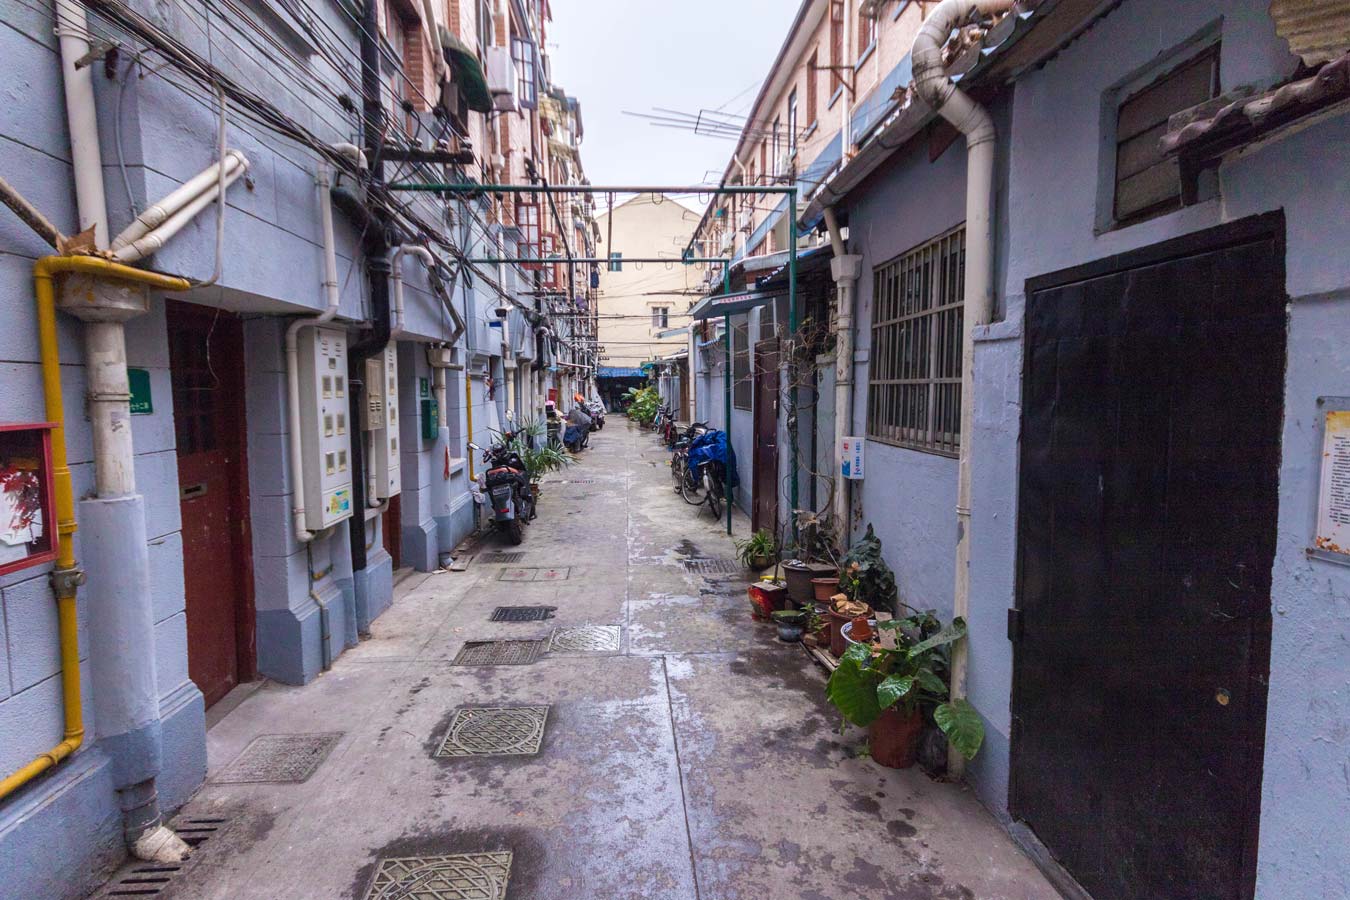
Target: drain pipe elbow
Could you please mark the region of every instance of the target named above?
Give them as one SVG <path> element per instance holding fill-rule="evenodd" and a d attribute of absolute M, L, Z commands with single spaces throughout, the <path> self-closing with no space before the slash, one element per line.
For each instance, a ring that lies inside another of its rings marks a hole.
<path fill-rule="evenodd" d="M 439 262 L 426 246 L 410 243 L 403 243 L 395 250 L 391 260 L 391 278 L 394 322 L 391 327 L 390 334 L 391 339 L 401 334 L 406 324 L 404 304 L 402 260 L 405 254 L 415 255 L 429 271 L 434 271 Z"/>
<path fill-rule="evenodd" d="M 928 106 L 958 129 L 967 139 L 968 147 L 995 140 L 995 129 L 992 119 L 983 108 L 955 86 L 946 74 L 942 58 L 942 50 L 952 33 L 976 14 L 984 16 L 1008 12 L 1013 8 L 1014 0 L 943 0 L 926 18 L 914 40 L 911 53 L 913 68 L 913 83 L 916 93 Z"/>

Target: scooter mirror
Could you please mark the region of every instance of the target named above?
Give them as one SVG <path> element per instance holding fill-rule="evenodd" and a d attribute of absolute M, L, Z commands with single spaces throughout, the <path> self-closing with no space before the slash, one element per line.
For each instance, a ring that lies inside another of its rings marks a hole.
<path fill-rule="evenodd" d="M 467 447 L 473 450 L 482 450 L 482 447 L 472 442 L 468 442 Z"/>

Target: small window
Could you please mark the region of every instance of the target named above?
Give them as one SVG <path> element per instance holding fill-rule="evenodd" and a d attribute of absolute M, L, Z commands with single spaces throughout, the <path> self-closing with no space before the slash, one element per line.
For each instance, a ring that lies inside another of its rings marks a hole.
<path fill-rule="evenodd" d="M 772 125 L 772 173 L 775 184 L 781 174 L 782 134 L 781 117 L 776 116 Z"/>
<path fill-rule="evenodd" d="M 788 103 L 788 120 L 787 124 L 788 132 L 787 136 L 789 156 L 795 156 L 798 149 L 798 102 L 797 91 L 795 87 L 789 94 Z"/>
<path fill-rule="evenodd" d="M 521 107 L 527 109 L 537 109 L 536 77 L 533 45 L 528 41 L 513 36 L 511 40 L 512 56 L 516 66 L 518 81 L 518 97 Z"/>
<path fill-rule="evenodd" d="M 669 327 L 669 307 L 661 306 L 654 306 L 652 309 L 652 328 L 663 329 Z"/>
<path fill-rule="evenodd" d="M 1164 157 L 1160 143 L 1171 115 L 1214 98 L 1219 93 L 1219 48 L 1216 44 L 1123 100 L 1117 109 L 1115 156 L 1113 218 L 1116 224 L 1131 224 L 1175 210 L 1182 205 L 1180 170 L 1176 158 Z"/>
<path fill-rule="evenodd" d="M 609 255 L 608 272 L 622 272 L 622 252 L 611 252 Z"/>
<path fill-rule="evenodd" d="M 863 13 L 860 9 L 857 27 L 858 31 L 857 35 L 858 39 L 857 54 L 859 61 L 875 43 L 877 29 L 877 20 L 874 14 L 870 15 Z"/>
<path fill-rule="evenodd" d="M 916 248 L 875 270 L 872 302 L 873 314 L 868 395 L 867 435 L 874 440 L 954 456 L 960 449 L 961 372 L 963 347 L 964 235 L 963 227 Z"/>
<path fill-rule="evenodd" d="M 748 326 L 748 316 L 744 315 L 731 319 L 732 335 L 732 372 L 733 384 L 732 391 L 734 408 L 749 410 L 752 404 L 752 384 L 750 374 L 750 360 Z"/>

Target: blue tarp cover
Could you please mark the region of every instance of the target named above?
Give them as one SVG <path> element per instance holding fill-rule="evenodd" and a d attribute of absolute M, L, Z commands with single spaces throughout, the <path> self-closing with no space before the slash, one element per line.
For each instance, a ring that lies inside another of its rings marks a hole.
<path fill-rule="evenodd" d="M 635 377 L 643 377 L 644 375 L 642 368 L 636 367 L 624 367 L 600 366 L 597 373 L 598 377 L 610 377 L 614 378 Z"/>
<path fill-rule="evenodd" d="M 727 471 L 727 480 L 730 487 L 735 488 L 739 483 L 734 448 L 729 448 L 725 432 L 718 430 L 711 430 L 697 437 L 690 446 L 688 457 L 688 464 L 692 470 L 709 461 L 723 463 Z M 728 454 L 730 459 L 728 464 Z"/>

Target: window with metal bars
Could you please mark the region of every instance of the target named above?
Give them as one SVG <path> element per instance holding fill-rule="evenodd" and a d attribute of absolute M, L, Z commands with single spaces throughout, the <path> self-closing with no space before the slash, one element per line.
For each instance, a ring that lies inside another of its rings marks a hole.
<path fill-rule="evenodd" d="M 747 314 L 731 318 L 732 336 L 732 396 L 734 408 L 747 410 L 751 408 L 753 387 L 750 374 L 749 323 Z"/>
<path fill-rule="evenodd" d="M 964 230 L 962 226 L 914 249 L 874 270 L 867 424 L 868 438 L 882 442 L 945 455 L 957 455 L 960 447 L 961 372 L 963 344 Z"/>

